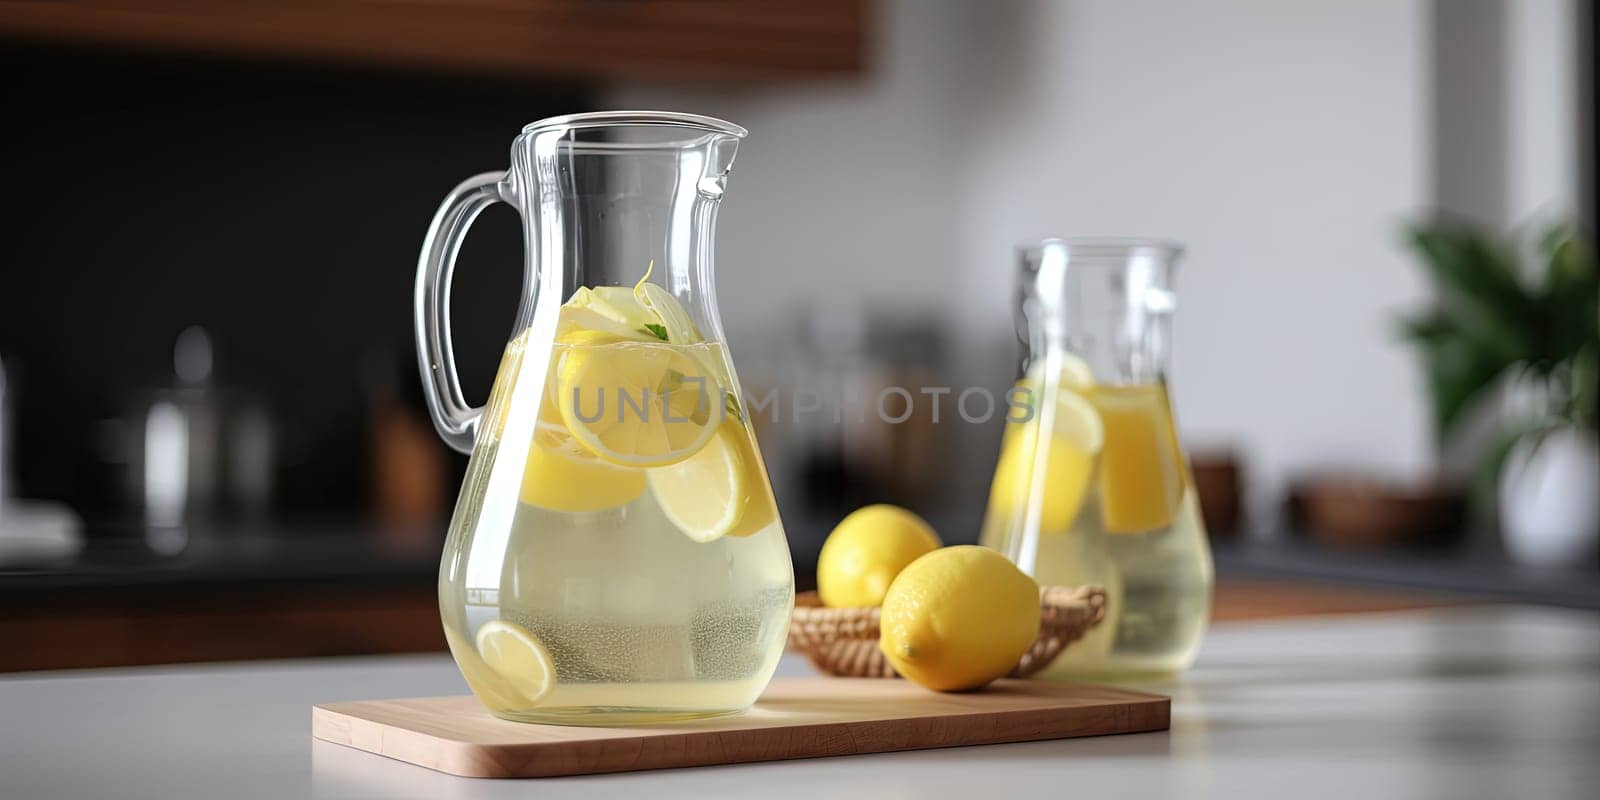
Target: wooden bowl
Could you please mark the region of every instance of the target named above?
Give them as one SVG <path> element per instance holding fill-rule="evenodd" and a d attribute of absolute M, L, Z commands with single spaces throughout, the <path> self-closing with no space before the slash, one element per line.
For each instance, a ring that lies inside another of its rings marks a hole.
<path fill-rule="evenodd" d="M 828 608 L 823 606 L 815 591 L 797 594 L 789 632 L 788 648 L 804 654 L 819 671 L 835 676 L 892 678 L 897 676 L 878 646 L 880 611 L 878 607 Z M 1041 587 L 1041 621 L 1038 637 L 1009 675 L 1026 678 L 1044 668 L 1071 643 L 1079 639 L 1104 619 L 1106 600 L 1105 591 L 1098 587 Z"/>
<path fill-rule="evenodd" d="M 1230 452 L 1201 453 L 1191 454 L 1190 465 L 1195 489 L 1208 535 L 1216 539 L 1232 539 L 1238 534 L 1242 513 L 1242 497 L 1244 493 L 1244 474 L 1238 458 Z"/>
<path fill-rule="evenodd" d="M 1464 517 L 1464 501 L 1460 493 L 1439 482 L 1408 486 L 1354 476 L 1332 476 L 1309 481 L 1297 487 L 1293 499 L 1302 522 L 1313 538 L 1326 544 L 1344 548 L 1361 549 L 1384 547 L 1406 547 L 1446 543 L 1459 531 Z"/>

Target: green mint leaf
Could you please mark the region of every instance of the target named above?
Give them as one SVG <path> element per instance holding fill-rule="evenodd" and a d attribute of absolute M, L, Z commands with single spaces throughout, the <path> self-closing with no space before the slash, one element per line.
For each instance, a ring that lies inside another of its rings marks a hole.
<path fill-rule="evenodd" d="M 667 331 L 664 325 L 651 323 L 646 323 L 640 330 L 640 332 L 654 335 L 659 339 L 663 341 L 668 341 L 668 336 Z"/>

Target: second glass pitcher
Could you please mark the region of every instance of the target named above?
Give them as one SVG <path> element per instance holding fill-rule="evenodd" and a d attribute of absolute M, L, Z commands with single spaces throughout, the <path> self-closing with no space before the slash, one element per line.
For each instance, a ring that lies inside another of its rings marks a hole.
<path fill-rule="evenodd" d="M 725 341 L 713 291 L 713 227 L 742 127 L 702 116 L 648 112 L 605 112 L 548 119 L 528 126 L 513 144 L 511 170 L 468 179 L 445 200 L 429 231 L 419 266 L 415 318 L 423 381 L 437 427 L 450 445 L 472 454 L 446 541 L 438 587 L 446 639 L 468 685 L 494 714 L 512 720 L 572 724 L 618 724 L 729 713 L 749 707 L 767 684 L 783 647 L 793 598 L 793 574 L 786 540 Z M 450 274 L 465 231 L 479 211 L 495 201 L 509 203 L 523 218 L 527 255 L 524 296 L 486 407 L 465 404 L 453 364 L 448 323 Z"/>
<path fill-rule="evenodd" d="M 1025 349 L 1014 397 L 1027 415 L 1013 414 L 1005 431 L 982 534 L 982 543 L 1003 553 L 1042 584 L 1103 586 L 1108 595 L 1106 620 L 1057 658 L 1044 675 L 1101 677 L 1178 671 L 1191 665 L 1209 618 L 1213 575 L 1210 552 L 1166 389 L 1171 314 L 1176 306 L 1170 275 L 1180 249 L 1171 243 L 1139 240 L 1049 240 L 1020 252 L 1017 325 Z"/>

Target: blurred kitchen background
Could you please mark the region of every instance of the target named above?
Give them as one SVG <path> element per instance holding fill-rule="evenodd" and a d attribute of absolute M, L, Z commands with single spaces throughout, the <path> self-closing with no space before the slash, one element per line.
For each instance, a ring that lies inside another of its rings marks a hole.
<path fill-rule="evenodd" d="M 417 248 L 439 200 L 462 177 L 503 167 L 521 125 L 554 114 L 619 107 L 711 113 L 748 127 L 718 227 L 720 309 L 747 392 L 807 387 L 1007 386 L 1014 376 L 1013 246 L 1042 236 L 1147 235 L 1183 240 L 1172 387 L 1217 551 L 1219 619 L 1506 599 L 1600 609 L 1593 392 L 1594 311 L 1600 304 L 1586 247 L 1594 227 L 1594 15 L 1579 0 L 1128 1 L 820 0 L 800 4 L 715 0 L 437 0 L 206 3 L 0 2 L 0 169 L 7 250 L 0 269 L 0 631 L 0 670 L 442 649 L 433 585 L 443 531 L 465 463 L 432 433 L 415 372 L 410 313 Z M 828 414 L 757 422 L 803 587 L 831 525 L 861 502 L 897 501 L 929 517 L 948 543 L 976 540 L 1000 429 L 956 423 L 948 396 L 937 424 L 923 403 L 906 425 L 833 424 Z M 467 240 L 454 290 L 455 348 L 470 401 L 486 397 L 520 293 L 521 242 L 514 212 L 492 207 Z M 1501 317 L 1535 325 L 1555 308 L 1589 319 L 1584 356 L 1495 350 Z M 1483 288 L 1511 251 L 1525 286 Z M 1552 255 L 1536 245 L 1552 229 L 1563 242 Z"/>

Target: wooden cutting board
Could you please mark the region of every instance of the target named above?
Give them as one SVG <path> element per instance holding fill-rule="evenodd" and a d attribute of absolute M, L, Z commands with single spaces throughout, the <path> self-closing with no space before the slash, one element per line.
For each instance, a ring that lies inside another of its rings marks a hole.
<path fill-rule="evenodd" d="M 1170 700 L 1166 697 L 1112 688 L 1037 681 L 1003 680 L 974 693 L 938 694 L 900 680 L 844 678 L 775 679 L 754 708 L 741 714 L 702 720 L 623 728 L 568 727 L 515 723 L 494 718 L 471 696 L 332 703 L 313 707 L 312 734 L 317 738 L 452 774 L 471 777 L 543 777 L 871 753 L 1163 730 L 1168 729 Z"/>

